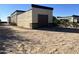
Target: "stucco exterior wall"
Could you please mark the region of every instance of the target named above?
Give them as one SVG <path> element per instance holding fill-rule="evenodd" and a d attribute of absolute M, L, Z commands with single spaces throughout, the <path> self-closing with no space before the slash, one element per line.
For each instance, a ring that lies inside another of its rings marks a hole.
<path fill-rule="evenodd" d="M 70 19 L 70 22 L 77 22 L 79 19 L 79 17 L 70 17 L 69 21 Z"/>
<path fill-rule="evenodd" d="M 17 26 L 27 28 L 31 28 L 32 18 L 32 10 L 27 11 L 29 12 L 25 12 L 17 16 Z"/>
<path fill-rule="evenodd" d="M 79 17 L 74 17 L 74 22 L 79 22 Z"/>
<path fill-rule="evenodd" d="M 69 21 L 69 22 L 73 22 L 74 17 L 73 19 L 73 17 L 68 17 Z"/>
<path fill-rule="evenodd" d="M 7 18 L 8 24 L 12 23 L 11 22 L 11 17 L 9 15 Z"/>
<path fill-rule="evenodd" d="M 24 12 L 15 12 L 15 13 L 11 15 L 11 23 L 13 23 L 17 25 L 17 16 L 22 13 Z"/>
<path fill-rule="evenodd" d="M 15 23 L 16 25 L 17 20 L 16 22 L 17 18 L 17 15 L 12 15 L 11 18 L 11 23 Z"/>
<path fill-rule="evenodd" d="M 33 15 L 32 20 L 33 18 L 32 22 L 34 23 L 38 23 L 38 14 L 41 14 L 48 15 L 48 23 L 52 23 L 52 18 L 53 14 L 52 16 L 52 10 L 44 9 L 32 7 L 32 12 L 33 10 L 32 15 L 33 13 L 32 17 Z"/>

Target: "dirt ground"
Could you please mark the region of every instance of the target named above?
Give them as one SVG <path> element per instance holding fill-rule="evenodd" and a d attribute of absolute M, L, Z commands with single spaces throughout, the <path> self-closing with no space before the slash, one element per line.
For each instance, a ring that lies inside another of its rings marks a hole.
<path fill-rule="evenodd" d="M 37 29 L 30 30 L 32 29 L 24 29 L 12 26 L 0 26 L 0 53 L 5 54 L 3 53 L 8 54 L 24 54 L 22 53 L 27 54 L 78 54 L 79 52 L 79 29 L 65 29 L 55 28 L 57 29 L 51 28 L 54 30 L 49 29 L 51 30 L 44 29 L 40 30 L 41 29 L 35 30 Z"/>

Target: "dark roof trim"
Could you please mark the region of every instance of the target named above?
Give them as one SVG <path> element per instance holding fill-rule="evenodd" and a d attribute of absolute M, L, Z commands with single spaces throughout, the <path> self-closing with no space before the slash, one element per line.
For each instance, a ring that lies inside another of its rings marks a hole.
<path fill-rule="evenodd" d="M 15 11 L 10 15 L 12 15 L 17 12 L 26 12 L 21 10 L 17 10 Z"/>
<path fill-rule="evenodd" d="M 24 11 L 27 12 L 31 10 L 33 9 L 28 9 L 30 10 Z"/>
<path fill-rule="evenodd" d="M 33 9 L 30 9 L 24 12 L 24 13 L 29 11 Z M 23 14 L 22 12 L 20 15 Z"/>
<path fill-rule="evenodd" d="M 79 15 L 72 15 L 72 17 L 79 17 Z"/>
<path fill-rule="evenodd" d="M 45 9 L 53 10 L 53 8 L 49 7 L 43 6 L 32 4 L 31 6 L 36 8 L 40 8 Z"/>
<path fill-rule="evenodd" d="M 24 12 L 26 11 L 20 10 L 16 10 L 16 12 Z"/>

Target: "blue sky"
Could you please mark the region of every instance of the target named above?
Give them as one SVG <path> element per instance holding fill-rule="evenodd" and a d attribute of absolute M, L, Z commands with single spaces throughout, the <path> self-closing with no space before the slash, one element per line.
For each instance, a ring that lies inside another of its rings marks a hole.
<path fill-rule="evenodd" d="M 41 5 L 50 7 L 54 8 L 53 13 L 54 16 L 70 16 L 74 14 L 77 15 L 79 15 L 79 5 L 77 4 L 41 4 Z M 13 12 L 16 10 L 22 10 L 26 11 L 26 10 L 30 9 L 30 3 L 29 5 L 27 4 L 0 4 L 0 17 L 2 21 L 6 21 L 7 20 L 7 16 L 8 16 Z"/>
<path fill-rule="evenodd" d="M 22 4 L 0 4 L 0 19 L 3 21 L 7 21 L 7 17 L 16 10 L 24 10 L 24 11 L 28 10 L 29 7 L 30 9 L 30 5 Z"/>

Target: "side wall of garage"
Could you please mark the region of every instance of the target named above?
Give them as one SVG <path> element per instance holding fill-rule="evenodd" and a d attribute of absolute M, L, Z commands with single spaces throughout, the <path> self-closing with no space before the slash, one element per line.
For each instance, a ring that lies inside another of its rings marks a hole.
<path fill-rule="evenodd" d="M 17 25 L 17 16 L 21 14 L 22 13 L 24 12 L 15 12 L 9 17 L 11 17 L 11 21 L 12 25 Z"/>
<path fill-rule="evenodd" d="M 11 15 L 11 23 L 12 25 L 16 25 L 17 15 L 17 13 L 15 13 Z"/>
<path fill-rule="evenodd" d="M 30 10 L 28 11 L 23 13 L 19 15 L 18 14 L 17 20 L 17 24 L 19 27 L 28 28 L 33 28 L 31 27 L 32 19 L 32 10 Z"/>

